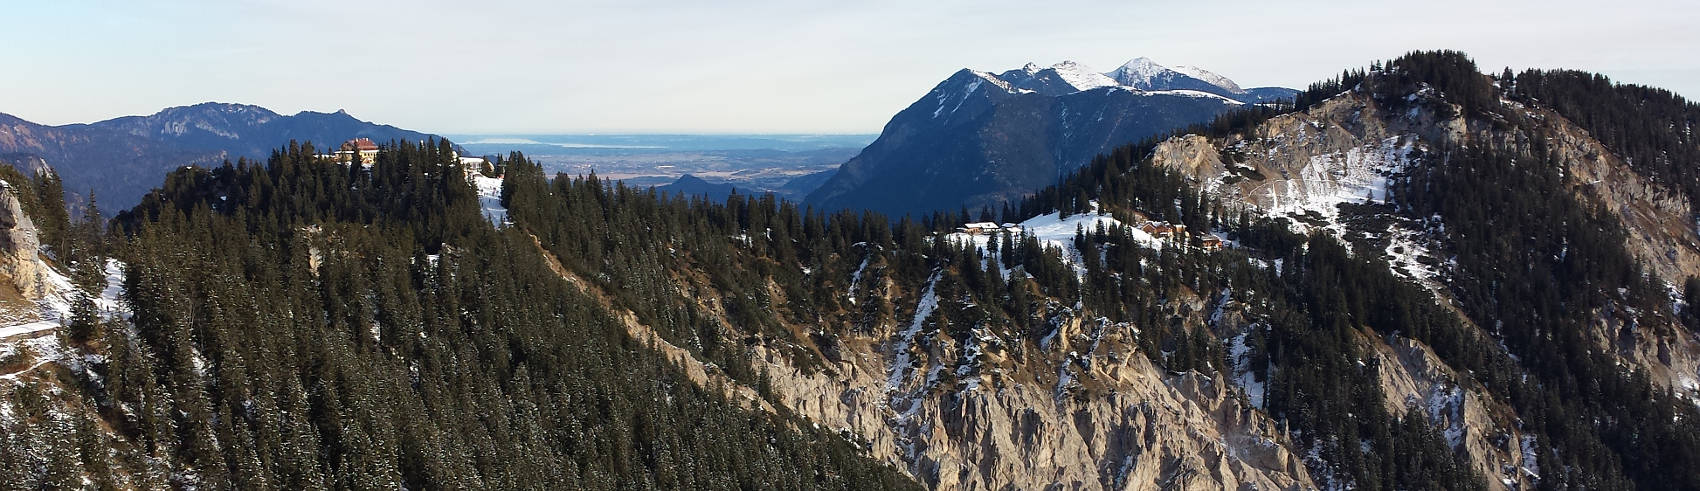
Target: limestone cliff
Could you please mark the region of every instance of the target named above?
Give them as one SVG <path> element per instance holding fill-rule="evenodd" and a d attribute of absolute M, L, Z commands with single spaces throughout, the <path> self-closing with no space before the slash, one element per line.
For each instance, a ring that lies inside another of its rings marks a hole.
<path fill-rule="evenodd" d="M 906 471 L 923 483 L 937 489 L 1314 489 L 1304 463 L 1276 424 L 1229 383 L 1196 372 L 1170 373 L 1157 368 L 1133 343 L 1134 328 L 1053 303 L 1049 311 L 1053 330 L 1039 346 L 1025 345 L 982 330 L 962 344 L 930 324 L 935 292 L 900 292 L 889 281 L 870 287 L 905 305 L 873 331 L 838 337 L 830 343 L 843 356 L 824 367 L 806 367 L 768 339 L 755 346 L 756 367 L 770 378 L 774 403 L 858 442 L 868 453 Z M 724 318 L 723 301 L 702 278 L 680 278 L 681 288 L 703 308 Z M 1203 323 L 1200 309 L 1193 309 L 1189 321 Z"/>
<path fill-rule="evenodd" d="M 17 190 L 9 186 L 0 185 L 0 275 L 26 299 L 39 299 L 43 293 L 41 277 L 43 266 L 38 256 L 39 244 L 37 230 L 30 218 L 24 211 L 16 194 Z"/>

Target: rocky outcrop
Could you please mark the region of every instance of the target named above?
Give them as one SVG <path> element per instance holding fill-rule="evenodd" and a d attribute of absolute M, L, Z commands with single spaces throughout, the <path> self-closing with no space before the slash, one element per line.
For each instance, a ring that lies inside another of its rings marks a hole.
<path fill-rule="evenodd" d="M 1464 121 L 1439 118 L 1428 112 L 1388 114 L 1366 96 L 1344 93 L 1309 110 L 1276 116 L 1245 132 L 1213 141 L 1197 135 L 1178 136 L 1157 146 L 1152 158 L 1155 164 L 1180 170 L 1219 196 L 1277 214 L 1325 213 L 1340 202 L 1384 201 L 1383 184 L 1386 178 L 1398 172 L 1431 142 L 1454 141 L 1464 133 Z"/>
<path fill-rule="evenodd" d="M 1528 150 L 1537 138 L 1566 166 L 1566 178 L 1577 197 L 1615 215 L 1627 231 L 1626 249 L 1645 265 L 1650 273 L 1673 288 L 1700 271 L 1700 238 L 1687 200 L 1636 173 L 1628 164 L 1573 123 L 1551 111 L 1506 101 L 1504 112 L 1487 120 L 1418 109 L 1390 112 L 1366 94 L 1346 92 L 1304 111 L 1276 116 L 1240 134 L 1211 139 L 1193 135 L 1172 138 L 1154 147 L 1153 163 L 1180 171 L 1229 203 L 1293 219 L 1295 229 L 1327 231 L 1344 236 L 1349 228 L 1339 209 L 1342 204 L 1386 202 L 1386 180 L 1434 156 L 1430 151 L 1444 144 L 1484 145 L 1512 151 Z M 1534 464 L 1524 454 L 1525 441 L 1513 422 L 1515 414 L 1480 387 L 1470 387 L 1426 347 L 1405 338 L 1382 339 L 1372 335 L 1365 338 L 1387 368 L 1381 375 L 1391 411 L 1397 414 L 1419 408 L 1444 428 L 1455 447 L 1467 453 L 1474 467 L 1495 487 L 1517 489 L 1530 487 Z M 1595 313 L 1594 337 L 1601 347 L 1618 355 L 1626 364 L 1644 370 L 1655 383 L 1700 401 L 1700 342 L 1673 321 L 1607 308 Z M 1396 219 L 1384 230 L 1374 230 L 1392 243 L 1383 254 L 1397 273 L 1422 283 L 1468 325 L 1476 325 L 1450 303 L 1444 268 L 1432 266 L 1445 261 L 1444 234 L 1429 234 L 1422 225 Z M 1443 104 L 1431 90 L 1410 97 Z"/>
<path fill-rule="evenodd" d="M 942 489 L 1143 489 L 1162 487 L 1177 489 L 1292 489 L 1313 487 L 1303 465 L 1270 419 L 1247 405 L 1228 385 L 1198 373 L 1164 374 L 1140 355 L 1118 362 L 1103 358 L 1097 367 L 1079 371 L 1102 386 L 1085 395 L 1054 386 L 1068 381 L 1048 378 L 998 386 L 990 380 L 943 382 L 936 376 L 945 360 L 928 360 L 919 370 L 911 392 L 884 393 L 886 357 L 863 356 L 840 364 L 838 373 L 803 374 L 775 352 L 763 351 L 764 365 L 783 404 L 823 426 L 834 428 L 864 444 L 870 453 L 906 470 L 927 485 Z M 1079 364 L 1062 371 L 1080 370 Z"/>
<path fill-rule="evenodd" d="M 837 341 L 844 356 L 822 368 L 802 368 L 785 347 L 766 343 L 755 346 L 756 369 L 766 372 L 777 404 L 856 441 L 871 455 L 907 471 L 923 484 L 940 489 L 1303 489 L 1315 487 L 1302 460 L 1275 422 L 1248 403 L 1242 392 L 1227 382 L 1197 373 L 1168 373 L 1155 366 L 1134 344 L 1135 328 L 1053 305 L 1050 318 L 1055 330 L 1038 343 L 1011 341 L 982 330 L 963 344 L 929 325 L 928 292 L 898 294 L 889 283 L 873 287 L 909 305 L 891 321 L 867 333 L 847 335 Z M 719 303 L 704 289 L 688 290 L 712 312 Z M 1194 307 L 1191 322 L 1202 322 Z"/>
<path fill-rule="evenodd" d="M 38 299 L 43 295 L 42 276 L 44 267 L 38 256 L 39 247 L 38 232 L 31 220 L 24 211 L 14 188 L 0 183 L 0 277 L 7 281 L 26 299 Z"/>
<path fill-rule="evenodd" d="M 1439 428 L 1453 447 L 1464 452 L 1475 472 L 1486 478 L 1492 489 L 1532 489 L 1538 466 L 1522 449 L 1523 437 L 1513 421 L 1504 421 L 1505 415 L 1514 414 L 1509 407 L 1493 398 L 1484 388 L 1469 382 L 1441 360 L 1429 347 L 1418 341 L 1396 336 L 1383 338 L 1366 333 L 1362 340 L 1379 362 L 1382 387 L 1390 413 L 1402 416 L 1411 411 L 1421 411 L 1428 420 Z"/>
<path fill-rule="evenodd" d="M 1175 169 L 1200 181 L 1215 181 L 1218 176 L 1226 175 L 1228 171 L 1222 160 L 1222 155 L 1208 139 L 1195 133 L 1171 138 L 1159 143 L 1154 151 L 1154 155 L 1160 156 L 1159 164 Z"/>
<path fill-rule="evenodd" d="M 1321 228 L 1345 235 L 1338 205 L 1359 202 L 1385 202 L 1385 183 L 1443 143 L 1480 144 L 1513 151 L 1529 150 L 1532 139 L 1544 139 L 1546 148 L 1566 165 L 1566 177 L 1577 196 L 1613 213 L 1628 234 L 1625 248 L 1674 291 L 1689 275 L 1700 275 L 1700 235 L 1687 199 L 1646 179 L 1575 124 L 1551 111 L 1504 101 L 1506 113 L 1521 124 L 1471 119 L 1455 109 L 1447 116 L 1419 108 L 1392 113 L 1363 93 L 1345 92 L 1310 109 L 1271 118 L 1241 134 L 1214 139 L 1182 135 L 1155 146 L 1152 163 L 1178 169 L 1230 203 L 1295 219 L 1295 229 Z M 1643 326 L 1612 313 L 1597 313 L 1596 336 L 1601 345 L 1650 373 L 1654 382 L 1700 398 L 1700 340 L 1671 322 Z M 1395 223 L 1383 232 L 1392 243 L 1384 254 L 1399 274 L 1422 283 L 1443 300 L 1451 296 L 1443 284 L 1443 271 L 1430 266 L 1443 256 L 1443 241 L 1429 240 L 1420 225 Z M 1410 95 L 1431 105 L 1446 103 L 1431 91 Z"/>

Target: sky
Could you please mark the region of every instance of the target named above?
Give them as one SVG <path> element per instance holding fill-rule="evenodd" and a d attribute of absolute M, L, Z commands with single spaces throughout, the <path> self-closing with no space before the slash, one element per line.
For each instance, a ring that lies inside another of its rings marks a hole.
<path fill-rule="evenodd" d="M 346 110 L 361 119 L 443 134 L 646 133 L 877 133 L 888 119 L 961 67 L 993 71 L 1072 60 L 1106 72 L 1139 55 L 1163 64 L 1201 66 L 1248 86 L 1296 87 L 1419 48 L 1467 51 L 1485 69 L 1572 68 L 1604 73 L 1615 80 L 1663 87 L 1692 98 L 1700 94 L 1700 1 L 1429 1 L 1425 2 L 1221 1 L 853 1 L 442 1 L 276 0 L 170 1 L 0 0 L 7 26 L 0 30 L 0 111 L 43 124 L 88 122 L 208 101 L 256 104 L 281 112 Z"/>

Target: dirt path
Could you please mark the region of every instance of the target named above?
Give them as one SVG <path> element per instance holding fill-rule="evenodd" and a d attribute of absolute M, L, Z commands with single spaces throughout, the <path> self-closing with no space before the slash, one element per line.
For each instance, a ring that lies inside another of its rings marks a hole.
<path fill-rule="evenodd" d="M 690 352 L 667 341 L 650 327 L 641 323 L 633 312 L 616 306 L 611 297 L 603 290 L 564 267 L 555 255 L 542 246 L 537 237 L 531 236 L 533 242 L 551 270 L 582 292 L 592 297 L 620 321 L 629 336 L 640 343 L 653 347 L 674 365 L 681 369 L 690 380 L 706 390 L 721 389 L 727 398 L 746 408 L 757 408 L 770 413 L 776 413 L 775 408 L 755 391 L 733 379 L 716 367 L 712 367 L 694 357 Z"/>

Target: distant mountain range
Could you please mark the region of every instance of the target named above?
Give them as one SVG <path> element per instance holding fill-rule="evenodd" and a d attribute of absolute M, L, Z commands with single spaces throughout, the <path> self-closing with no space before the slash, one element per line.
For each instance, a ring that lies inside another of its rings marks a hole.
<path fill-rule="evenodd" d="M 1230 79 L 1193 66 L 1170 69 L 1138 57 L 1110 72 L 1099 72 L 1068 60 L 1046 68 L 1033 64 L 996 74 L 963 68 L 891 119 L 878 139 L 841 167 L 839 172 L 808 196 L 807 202 L 825 209 L 868 209 L 894 215 L 993 205 L 1054 183 L 1057 178 L 1117 146 L 1214 118 L 1238 107 L 1291 97 L 1296 91 L 1275 86 L 1244 89 Z"/>
<path fill-rule="evenodd" d="M 167 108 L 149 116 L 129 116 L 88 124 L 40 125 L 0 112 L 0 161 L 28 167 L 44 162 L 63 178 L 67 192 L 81 194 L 93 190 L 106 210 L 115 210 L 136 204 L 163 172 L 185 165 L 213 165 L 238 158 L 263 159 L 290 141 L 311 142 L 323 150 L 355 137 L 366 137 L 378 142 L 426 140 L 434 135 L 358 120 L 344 111 L 325 113 L 305 111 L 287 117 L 260 106 L 211 102 L 189 106 Z"/>

